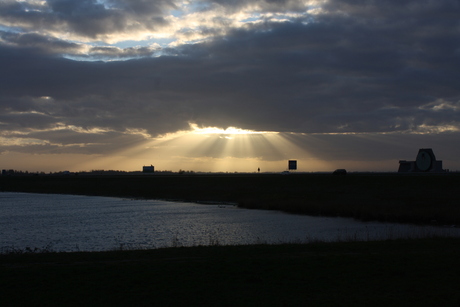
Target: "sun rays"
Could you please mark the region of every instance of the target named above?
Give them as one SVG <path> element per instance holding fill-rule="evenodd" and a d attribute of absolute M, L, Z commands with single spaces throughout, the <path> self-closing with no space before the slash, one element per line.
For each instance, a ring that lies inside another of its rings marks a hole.
<path fill-rule="evenodd" d="M 144 131 L 127 131 L 139 136 L 135 139 L 118 136 L 118 150 L 105 149 L 100 155 L 73 155 L 72 162 L 66 163 L 66 168 L 75 171 L 84 171 L 101 169 L 110 170 L 140 171 L 143 165 L 154 165 L 156 170 L 166 170 L 176 172 L 182 169 L 198 172 L 257 172 L 259 168 L 264 172 L 281 172 L 287 170 L 287 161 L 291 159 L 298 160 L 298 172 L 313 172 L 332 171 L 337 168 L 345 168 L 353 170 L 365 170 L 374 169 L 380 171 L 400 158 L 395 152 L 404 152 L 406 145 L 416 146 L 417 144 L 406 144 L 392 145 L 395 141 L 394 136 L 386 134 L 354 134 L 350 135 L 293 133 L 266 131 L 258 131 L 233 127 L 224 128 L 199 126 L 191 123 L 189 129 L 167 134 L 152 138 Z M 394 148 L 394 157 L 377 153 L 374 148 L 383 147 Z M 366 160 L 358 159 L 355 155 L 356 150 L 374 158 Z M 383 160 L 384 164 L 376 163 Z"/>
<path fill-rule="evenodd" d="M 397 167 L 397 160 L 408 157 L 406 153 L 410 148 L 417 147 L 424 139 L 400 142 L 397 135 L 368 133 L 343 135 L 314 133 L 308 134 L 249 130 L 235 127 L 220 128 L 216 127 L 207 127 L 190 124 L 189 129 L 163 135 L 153 138 L 145 131 L 130 130 L 118 135 L 111 134 L 112 139 L 117 142 L 116 148 L 99 145 L 100 153 L 90 154 L 83 146 L 78 154 L 71 151 L 53 155 L 53 161 L 42 161 L 42 155 L 33 156 L 33 161 L 41 161 L 39 170 L 57 170 L 81 171 L 104 170 L 141 171 L 143 165 L 155 165 L 155 170 L 172 171 L 186 170 L 198 172 L 257 172 L 259 168 L 263 172 L 282 172 L 288 169 L 287 160 L 294 159 L 298 161 L 298 172 L 330 172 L 340 167 L 352 171 L 387 171 Z M 2 153 L 2 160 L 8 162 L 19 157 L 9 153 Z M 22 162 L 22 166 L 30 170 L 34 170 L 27 162 Z M 22 161 L 32 161 L 29 156 L 23 153 Z M 356 152 L 369 157 L 364 160 Z"/>
<path fill-rule="evenodd" d="M 111 151 L 110 154 L 92 155 L 83 162 L 75 158 L 76 165 L 71 166 L 75 171 L 99 169 L 113 170 L 140 171 L 143 165 L 154 165 L 156 170 L 168 170 L 176 172 L 182 169 L 198 172 L 257 172 L 259 168 L 264 172 L 281 172 L 287 170 L 287 161 L 291 159 L 298 160 L 298 172 L 311 172 L 332 171 L 337 168 L 346 168 L 354 170 L 365 170 L 374 169 L 379 171 L 401 158 L 396 155 L 398 151 L 404 152 L 406 145 L 416 146 L 418 144 L 391 144 L 396 142 L 393 135 L 383 134 L 354 134 L 350 135 L 290 133 L 267 131 L 258 131 L 233 127 L 222 128 L 198 126 L 192 122 L 187 130 L 178 131 L 153 138 L 145 133 L 140 134 L 135 142 L 127 142 L 120 137 L 119 151 Z M 394 149 L 394 157 L 379 153 L 374 150 L 381 146 Z M 355 150 L 375 157 L 367 160 L 358 159 L 355 155 Z M 384 164 L 376 163 L 383 160 Z"/>
<path fill-rule="evenodd" d="M 201 127 L 191 122 L 188 130 L 171 133 L 150 139 L 147 138 L 134 144 L 129 144 L 129 147 L 114 154 L 109 157 L 96 158 L 78 166 L 83 169 L 107 168 L 114 169 L 141 169 L 142 165 L 155 165 L 156 169 L 177 171 L 181 169 L 199 171 L 224 172 L 255 172 L 260 168 L 264 171 L 283 171 L 287 166 L 286 161 L 293 158 L 298 159 L 304 158 L 308 155 L 305 150 L 292 141 L 284 134 L 277 132 L 248 130 L 235 127 L 220 128 L 216 127 Z"/>

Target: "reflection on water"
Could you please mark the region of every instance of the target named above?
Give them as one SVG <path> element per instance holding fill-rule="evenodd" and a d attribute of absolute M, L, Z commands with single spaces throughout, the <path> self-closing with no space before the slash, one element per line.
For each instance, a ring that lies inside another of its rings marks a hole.
<path fill-rule="evenodd" d="M 369 240 L 423 235 L 427 233 L 443 232 L 458 236 L 460 233 L 459 229 L 449 229 L 370 222 L 366 223 L 344 218 L 315 217 L 287 214 L 280 212 L 242 209 L 229 205 L 210 205 L 152 200 L 137 200 L 103 197 L 17 193 L 0 193 L 0 247 L 3 251 L 11 249 L 46 248 L 56 251 L 96 251 L 120 248 L 152 248 L 170 246 L 213 245 L 296 242 L 305 242 L 313 240 L 335 241 L 340 240 Z"/>

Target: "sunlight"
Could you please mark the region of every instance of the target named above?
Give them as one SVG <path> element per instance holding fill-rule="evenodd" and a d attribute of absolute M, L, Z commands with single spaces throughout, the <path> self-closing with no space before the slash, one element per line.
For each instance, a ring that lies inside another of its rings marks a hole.
<path fill-rule="evenodd" d="M 379 171 L 392 170 L 398 159 L 406 157 L 407 148 L 420 147 L 423 140 L 417 139 L 407 142 L 398 142 L 398 136 L 394 134 L 353 134 L 339 135 L 335 134 L 263 132 L 232 127 L 227 129 L 212 127 L 199 127 L 191 124 L 189 129 L 152 138 L 147 131 L 140 129 L 127 129 L 116 138 L 117 147 L 108 148 L 98 143 L 70 144 L 58 146 L 62 153 L 54 155 L 51 163 L 42 161 L 47 155 L 33 155 L 23 156 L 15 168 L 33 170 L 33 167 L 23 161 L 39 161 L 37 170 L 53 170 L 88 171 L 97 169 L 131 171 L 141 171 L 143 165 L 154 165 L 156 170 L 171 171 L 176 172 L 180 170 L 199 172 L 256 172 L 260 168 L 262 172 L 282 172 L 287 170 L 287 161 L 293 159 L 298 161 L 298 172 L 330 172 L 338 168 L 345 168 L 352 171 L 374 170 Z M 39 146 L 52 146 L 57 144 L 42 144 L 33 139 L 0 137 L 3 146 L 11 146 L 21 149 L 23 144 Z M 1 157 L 5 163 L 12 164 L 15 159 L 19 159 L 20 155 L 15 156 L 4 152 Z M 102 134 L 111 133 L 107 129 L 95 128 L 90 131 L 94 134 Z M 86 135 L 89 131 L 68 126 L 67 129 Z M 374 148 L 392 148 L 392 153 L 376 152 Z M 355 155 L 356 151 L 369 158 L 363 159 Z M 353 150 L 348 149 L 351 145 Z"/>
<path fill-rule="evenodd" d="M 87 161 L 84 165 L 78 165 L 82 169 L 104 169 L 127 170 L 141 170 L 143 165 L 154 165 L 156 170 L 169 170 L 173 171 L 186 170 L 209 172 L 255 172 L 260 168 L 262 172 L 279 172 L 287 170 L 287 160 L 296 159 L 299 163 L 299 171 L 319 171 L 328 170 L 333 168 L 310 151 L 311 137 L 287 133 L 248 130 L 235 127 L 229 127 L 225 129 L 214 127 L 200 127 L 195 124 L 190 124 L 190 129 L 167 134 L 154 138 L 149 137 L 145 131 L 130 131 L 136 134 L 142 135 L 144 139 L 130 144 L 125 144 L 124 149 L 107 156 L 101 157 L 94 156 L 94 160 Z"/>
<path fill-rule="evenodd" d="M 223 129 L 215 127 L 210 127 L 202 128 L 198 127 L 198 125 L 191 123 L 190 126 L 191 129 L 193 134 L 210 134 L 231 135 L 236 135 L 257 134 L 278 134 L 278 132 L 259 131 L 247 130 L 234 127 L 229 127 L 225 129 Z"/>
<path fill-rule="evenodd" d="M 284 171 L 287 159 L 294 158 L 305 158 L 307 152 L 278 132 L 248 130 L 236 127 L 219 128 L 215 127 L 201 127 L 191 122 L 189 130 L 161 136 L 151 141 L 149 146 L 155 154 L 156 158 L 168 164 L 170 169 L 186 169 L 202 171 L 224 171 L 235 172 L 256 171 L 259 167 L 264 171 Z"/>

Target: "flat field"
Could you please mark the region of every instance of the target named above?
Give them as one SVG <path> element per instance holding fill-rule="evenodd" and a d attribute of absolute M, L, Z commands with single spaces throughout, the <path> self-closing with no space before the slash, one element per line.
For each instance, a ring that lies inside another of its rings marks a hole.
<path fill-rule="evenodd" d="M 273 245 L 189 247 L 138 251 L 119 251 L 84 253 L 51 253 L 35 254 L 31 253 L 0 255 L 0 293 L 2 306 L 323 306 L 459 306 L 460 302 L 460 239 L 432 239 L 402 240 L 375 242 L 324 243 Z"/>
<path fill-rule="evenodd" d="M 351 217 L 361 220 L 372 220 L 407 223 L 445 225 L 460 225 L 460 195 L 457 191 L 460 186 L 460 173 L 404 175 L 391 172 L 388 174 L 349 174 L 345 176 L 334 176 L 330 174 L 256 174 L 156 175 L 125 175 L 111 176 L 107 175 L 31 176 L 0 176 L 0 191 L 75 194 L 189 201 L 206 203 L 211 202 L 232 202 L 243 208 L 277 210 L 300 214 Z"/>

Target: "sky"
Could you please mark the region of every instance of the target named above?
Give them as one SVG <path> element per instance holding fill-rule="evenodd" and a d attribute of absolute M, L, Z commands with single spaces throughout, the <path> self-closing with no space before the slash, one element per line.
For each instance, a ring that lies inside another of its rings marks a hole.
<path fill-rule="evenodd" d="M 33 171 L 141 170 L 143 165 L 154 165 L 156 170 L 184 170 L 222 172 L 275 172 L 288 170 L 288 159 L 296 159 L 301 172 L 332 171 L 340 167 L 352 171 L 397 171 L 400 160 L 415 160 L 419 148 L 431 148 L 444 167 L 451 170 L 460 170 L 460 1 L 454 0 L 137 0 L 0 0 L 0 168 Z"/>

